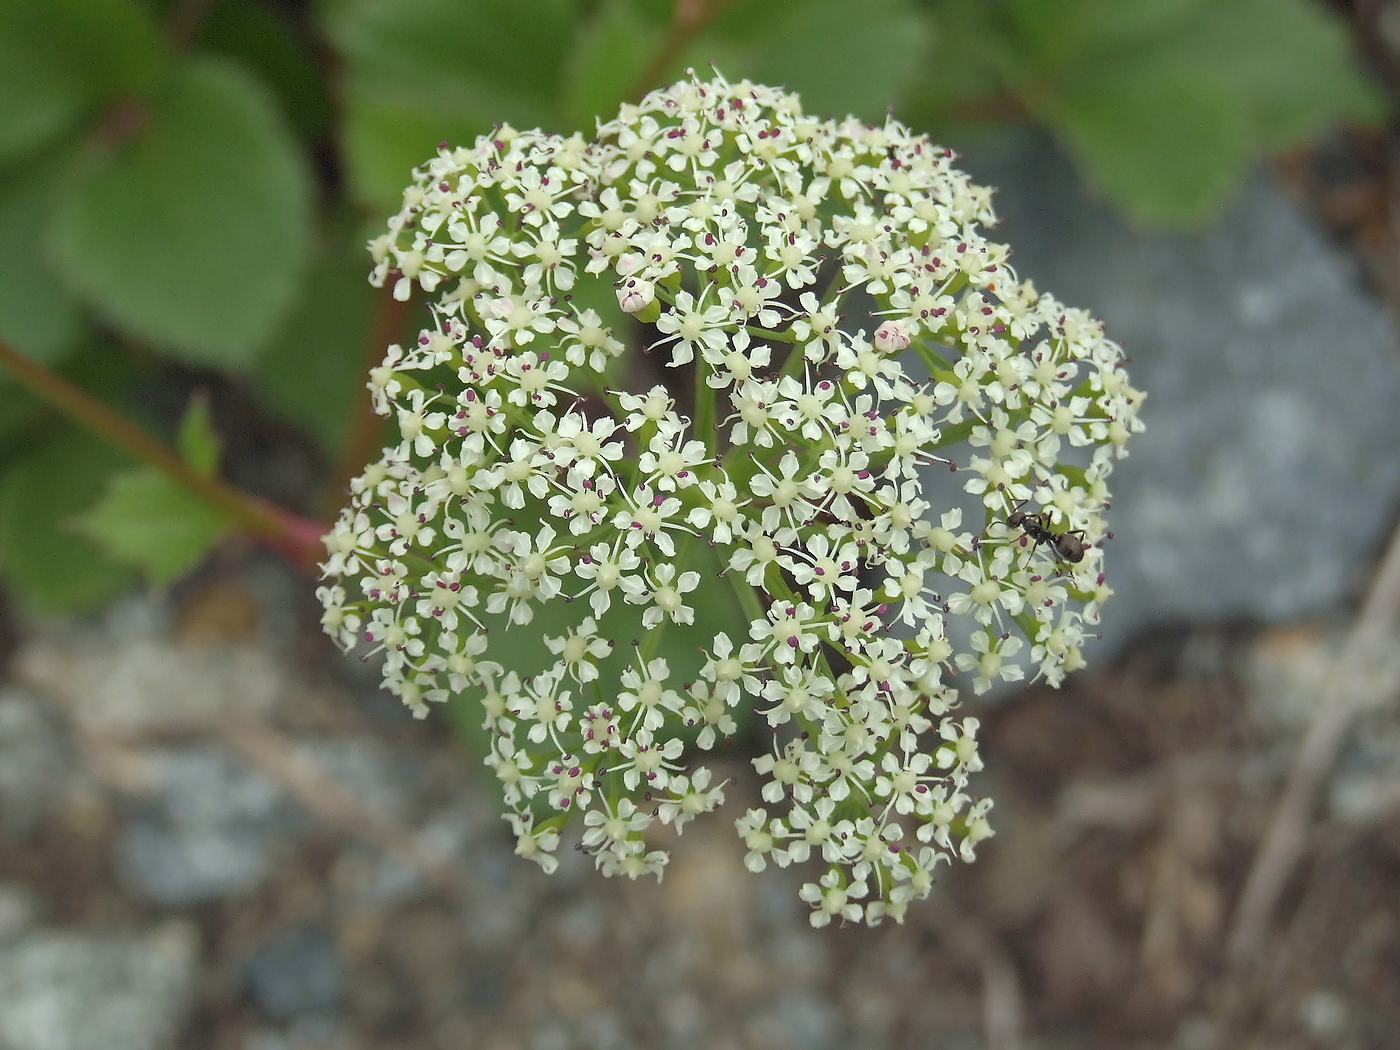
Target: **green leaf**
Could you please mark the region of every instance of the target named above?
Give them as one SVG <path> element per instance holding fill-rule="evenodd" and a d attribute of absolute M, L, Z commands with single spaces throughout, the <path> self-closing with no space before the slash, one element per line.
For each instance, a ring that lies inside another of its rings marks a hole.
<path fill-rule="evenodd" d="M 43 416 L 47 406 L 23 387 L 6 379 L 4 373 L 0 371 L 0 474 L 15 455 L 25 455 L 30 452 L 33 440 L 31 429 Z"/>
<path fill-rule="evenodd" d="M 1206 77 L 1178 76 L 1151 77 L 1130 74 L 1101 81 L 1056 99 L 1049 115 L 1050 124 L 1065 137 L 1089 180 L 1136 220 L 1154 224 L 1181 224 L 1201 220 L 1218 205 L 1250 160 L 1249 141 L 1243 113 L 1225 86 Z"/>
<path fill-rule="evenodd" d="M 114 475 L 103 498 L 79 520 L 84 533 L 114 558 L 139 568 L 153 585 L 162 586 L 189 571 L 232 526 L 225 514 L 154 468 L 143 466 Z M 217 469 L 221 454 L 221 441 L 213 430 L 208 397 L 198 393 L 192 397 L 180 425 L 176 444 L 183 459 L 200 474 L 211 477 Z"/>
<path fill-rule="evenodd" d="M 246 67 L 256 72 L 278 97 L 283 111 L 302 137 L 313 142 L 325 135 L 330 118 L 330 105 L 326 92 L 326 83 L 310 49 L 288 17 L 280 8 L 257 0 L 220 0 L 211 10 L 199 36 L 198 44 L 201 50 L 240 60 Z"/>
<path fill-rule="evenodd" d="M 346 59 L 348 81 L 345 92 L 345 151 L 354 197 L 379 206 L 395 206 L 413 166 L 431 156 L 438 142 L 468 143 L 501 121 L 524 127 L 558 125 L 564 72 L 573 42 L 577 0 L 383 0 L 362 0 L 332 6 L 326 16 L 328 34 Z"/>
<path fill-rule="evenodd" d="M 1263 151 L 1298 143 L 1335 120 L 1373 118 L 1381 111 L 1376 92 L 1356 66 L 1344 21 L 1315 0 L 1008 0 L 995 4 L 974 0 L 941 0 L 932 11 L 940 32 L 937 63 L 916 92 L 915 102 L 932 121 L 949 112 L 977 112 L 976 101 L 1004 92 L 1057 133 L 1077 159 L 1087 179 L 1137 220 L 1166 225 L 1199 221 L 1221 204 L 1251 160 Z M 978 89 L 959 95 L 960 84 L 978 81 Z M 987 77 L 997 81 L 996 92 L 988 90 Z M 958 107 L 971 94 L 975 104 Z"/>
<path fill-rule="evenodd" d="M 1083 65 L 1091 53 L 1113 54 L 1120 48 L 1152 44 L 1170 36 L 1199 8 L 1212 0 L 1133 0 L 1129 4 L 1116 0 L 1013 0 L 993 8 L 1009 35 L 1016 40 L 1027 70 L 1047 76 L 1066 66 Z M 1234 0 L 1213 0 L 1226 6 Z"/>
<path fill-rule="evenodd" d="M 160 33 L 147 10 L 131 0 L 6 0 L 0 7 L 0 115 L 0 165 L 33 155 L 59 139 L 104 102 L 149 85 L 160 72 L 166 57 Z"/>
<path fill-rule="evenodd" d="M 60 187 L 52 165 L 43 165 L 26 172 L 24 178 L 0 192 L 0 337 L 31 357 L 46 364 L 56 364 L 79 340 L 83 331 L 82 313 L 78 303 L 55 275 L 41 248 Z M 0 368 L 0 385 L 10 381 Z"/>
<path fill-rule="evenodd" d="M 846 0 L 740 0 L 687 50 L 680 64 L 704 68 L 714 54 L 716 41 L 730 49 L 731 58 L 721 61 L 720 71 L 731 80 L 743 76 L 769 84 L 781 84 L 801 94 L 804 110 L 815 115 L 854 116 L 877 122 L 903 94 L 932 34 L 928 19 L 908 0 L 869 0 L 855 7 Z"/>
<path fill-rule="evenodd" d="M 925 124 L 943 119 L 949 106 L 967 99 L 992 99 L 1002 94 L 1005 88 L 1002 72 L 1012 62 L 1010 42 L 996 10 L 982 0 L 940 0 L 930 11 L 933 27 L 930 55 L 920 64 L 918 75 L 906 97 L 901 113 L 914 120 Z"/>
<path fill-rule="evenodd" d="M 131 583 L 131 572 L 102 553 L 72 527 L 72 518 L 91 504 L 94 494 L 123 460 L 107 445 L 76 430 L 68 430 L 30 450 L 0 473 L 0 571 L 5 583 L 22 602 L 42 612 L 91 610 Z"/>
<path fill-rule="evenodd" d="M 775 27 L 772 45 L 758 62 L 757 77 L 768 83 L 781 83 L 801 94 L 806 112 L 844 117 L 850 113 L 878 123 L 898 99 L 928 40 L 927 23 L 907 4 L 898 2 L 864 3 L 857 18 L 845 0 L 833 0 L 804 7 Z"/>
<path fill-rule="evenodd" d="M 177 447 L 182 458 L 199 474 L 208 477 L 216 472 L 221 458 L 222 442 L 213 429 L 208 395 L 200 393 L 192 397 L 181 422 L 177 438 Z"/>
<path fill-rule="evenodd" d="M 244 366 L 270 335 L 296 295 L 308 249 L 311 217 L 311 183 L 306 163 L 267 91 L 248 73 L 223 59 L 190 59 L 176 69 L 152 104 L 148 124 L 117 150 L 93 157 L 80 168 L 57 213 L 54 239 L 57 260 L 70 283 L 118 327 L 185 360 L 229 368 Z"/>
<path fill-rule="evenodd" d="M 102 499 L 80 519 L 81 530 L 112 557 L 139 568 L 151 584 L 162 587 L 194 567 L 232 526 L 221 512 L 151 467 L 140 467 L 115 475 Z"/>
<path fill-rule="evenodd" d="M 256 363 L 254 379 L 260 398 L 291 421 L 305 428 L 333 456 L 345 439 L 351 408 L 365 381 L 365 346 L 369 337 L 374 293 L 368 283 L 369 259 L 349 222 L 328 234 L 309 275 L 302 298 L 284 326 Z"/>
<path fill-rule="evenodd" d="M 595 118 L 611 119 L 624 101 L 628 101 L 664 41 L 664 26 L 641 16 L 634 0 L 611 0 L 601 7 L 578 35 L 575 51 L 568 66 L 568 77 L 564 90 L 564 111 L 566 125 L 591 135 Z"/>
<path fill-rule="evenodd" d="M 1346 119 L 1381 120 L 1384 111 L 1377 88 L 1363 75 L 1357 63 L 1350 34 L 1342 19 L 1316 0 L 1235 0 L 1203 6 L 1168 54 L 1176 60 L 1219 76 L 1243 103 L 1249 116 L 1251 136 L 1259 147 L 1273 149 L 1299 143 L 1334 122 Z"/>

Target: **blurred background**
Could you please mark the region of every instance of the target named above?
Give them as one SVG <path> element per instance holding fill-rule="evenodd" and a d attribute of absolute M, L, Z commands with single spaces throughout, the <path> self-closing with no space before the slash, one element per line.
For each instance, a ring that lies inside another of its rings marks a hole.
<path fill-rule="evenodd" d="M 499 121 L 588 135 L 596 118 L 695 67 L 789 86 L 814 113 L 898 118 L 955 148 L 995 198 L 1019 272 L 1067 302 L 1092 308 L 1127 350 L 1148 426 L 1115 477 L 1110 602 L 1091 666 L 1057 693 L 1033 688 L 979 703 L 997 835 L 900 928 L 809 930 L 794 872 L 747 873 L 729 820 L 758 796 L 740 740 L 726 815 L 686 831 L 662 884 L 605 882 L 575 853 L 552 879 L 515 857 L 456 711 L 416 724 L 376 688 L 377 668 L 341 657 L 320 634 L 311 576 L 250 540 L 223 514 L 86 431 L 0 373 L 0 1049 L 9 1050 L 224 1048 L 627 1048 L 1388 1048 L 1400 1045 L 1400 735 L 1397 559 L 1384 557 L 1400 493 L 1400 367 L 1392 318 L 1400 287 L 1396 232 L 1400 3 L 1359 0 L 7 0 L 0 4 L 0 338 L 177 449 L 192 468 L 324 521 L 381 438 L 362 391 L 364 370 L 423 317 L 368 287 L 365 242 L 396 208 L 410 169 L 444 141 L 467 142 Z"/>

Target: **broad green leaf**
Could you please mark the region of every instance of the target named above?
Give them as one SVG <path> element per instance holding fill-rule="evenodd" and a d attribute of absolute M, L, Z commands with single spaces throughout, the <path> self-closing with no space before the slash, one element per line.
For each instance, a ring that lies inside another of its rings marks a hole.
<path fill-rule="evenodd" d="M 806 112 L 843 118 L 850 113 L 878 123 L 899 97 L 928 41 L 928 24 L 909 4 L 898 2 L 864 3 L 857 18 L 845 0 L 833 0 L 799 9 L 775 28 L 772 42 L 758 62 L 755 78 L 770 83 L 780 83 L 801 94 Z"/>
<path fill-rule="evenodd" d="M 4 370 L 0 368 L 0 474 L 4 471 L 10 460 L 17 454 L 27 454 L 32 443 L 31 428 L 43 417 L 46 406 L 24 388 L 8 380 Z"/>
<path fill-rule="evenodd" d="M 158 74 L 166 59 L 162 38 L 147 9 L 131 0 L 7 0 L 0 4 L 0 134 L 0 165 L 24 158 L 50 145 L 108 100 L 147 87 Z"/>
<path fill-rule="evenodd" d="M 995 9 L 980 0 L 941 0 L 931 9 L 932 43 L 928 56 L 918 65 L 918 74 L 907 92 L 899 114 L 919 125 L 940 124 L 950 119 L 967 120 L 964 112 L 949 114 L 948 110 L 967 100 L 990 100 L 998 98 L 1006 89 L 1004 70 L 1016 60 L 1004 26 Z"/>
<path fill-rule="evenodd" d="M 1030 116 L 1057 131 L 1090 180 L 1137 220 L 1158 223 L 1197 222 L 1222 202 L 1251 159 L 1266 150 L 1297 143 L 1334 120 L 1371 118 L 1377 114 L 1376 92 L 1358 70 L 1343 21 L 1315 0 L 1006 0 L 939 0 L 931 11 L 939 33 L 935 62 L 913 94 L 914 109 L 929 123 L 995 117 L 997 95 L 1016 101 Z M 1001 107 L 1002 119 L 1014 116 L 1016 106 Z"/>
<path fill-rule="evenodd" d="M 1085 55 L 1096 50 L 1112 53 L 1113 49 L 1143 44 L 1147 45 L 1175 32 L 1192 13 L 1211 0 L 1094 0 L 1010 0 L 994 9 L 1004 13 L 1003 24 L 1010 35 L 1016 39 L 1028 72 L 1046 75 L 1083 60 Z M 1213 0 L 1227 6 L 1232 0 Z"/>
<path fill-rule="evenodd" d="M 368 285 L 369 258 L 360 241 L 346 229 L 329 233 L 308 277 L 303 296 L 277 336 L 258 359 L 253 379 L 262 400 L 315 437 L 324 451 L 334 455 L 344 441 L 351 408 L 364 382 L 366 341 L 370 338 L 374 290 Z"/>
<path fill-rule="evenodd" d="M 309 244 L 312 186 L 305 161 L 267 91 L 247 72 L 226 60 L 200 57 L 179 66 L 150 103 L 149 123 L 115 151 L 94 156 L 79 170 L 57 214 L 54 238 L 57 259 L 67 280 L 118 327 L 185 360 L 229 368 L 243 366 L 270 335 L 297 293 Z"/>
<path fill-rule="evenodd" d="M 1076 62 L 1093 53 L 1113 54 L 1119 48 L 1146 47 L 1177 34 L 1205 7 L 1228 6 L 1237 0 L 1134 0 L 1130 4 L 1118 0 L 1053 0 L 1047 6 L 1058 8 L 1059 16 L 1053 58 L 1063 62 Z"/>
<path fill-rule="evenodd" d="M 412 168 L 434 155 L 439 142 L 470 145 L 494 123 L 481 109 L 421 103 L 406 95 L 396 95 L 373 86 L 351 83 L 344 90 L 342 141 L 352 199 L 386 215 L 397 210 L 404 189 L 412 179 Z M 546 123 L 543 118 L 515 122 L 527 125 Z"/>
<path fill-rule="evenodd" d="M 192 397 L 181 422 L 177 438 L 177 447 L 182 458 L 198 473 L 207 477 L 216 473 L 221 457 L 222 443 L 213 428 L 209 400 L 206 394 L 200 393 Z"/>
<path fill-rule="evenodd" d="M 54 364 L 79 341 L 83 331 L 82 314 L 78 303 L 56 276 L 41 247 L 60 188 L 53 165 L 43 165 L 31 170 L 0 194 L 0 337 L 27 355 L 46 364 Z M 0 386 L 10 381 L 0 368 Z"/>
<path fill-rule="evenodd" d="M 1106 77 L 1076 93 L 1057 98 L 1049 115 L 1051 125 L 1067 140 L 1087 179 L 1133 218 L 1152 224 L 1189 223 L 1205 218 L 1244 170 L 1250 157 L 1247 129 L 1240 108 L 1226 86 L 1205 77 L 1180 76 L 1151 78 L 1130 73 L 1111 79 Z"/>
<path fill-rule="evenodd" d="M 529 4 L 510 0 L 362 0 L 331 6 L 326 16 L 327 31 L 346 61 L 345 122 L 344 141 L 353 193 L 357 198 L 383 206 L 396 203 L 413 167 L 431 155 L 439 142 L 468 143 L 501 121 L 524 127 L 558 125 L 565 68 L 573 42 L 577 0 L 538 0 Z"/>
<path fill-rule="evenodd" d="M 112 557 L 140 569 L 149 582 L 158 587 L 171 582 L 195 566 L 231 526 L 221 512 L 152 467 L 141 467 L 116 474 L 100 501 L 79 520 L 82 531 Z"/>
<path fill-rule="evenodd" d="M 1340 18 L 1313 0 L 1232 0 L 1204 5 L 1170 47 L 1164 44 L 1162 62 L 1175 61 L 1220 77 L 1244 105 L 1249 118 L 1251 137 L 1260 148 L 1275 148 L 1298 143 L 1332 122 L 1347 119 L 1380 120 L 1383 112 L 1378 91 L 1360 71 L 1348 29 Z"/>
<path fill-rule="evenodd" d="M 330 105 L 326 93 L 326 82 L 309 47 L 280 7 L 256 0 L 219 0 L 209 13 L 198 38 L 199 49 L 239 60 L 248 68 L 256 72 L 278 97 L 284 112 L 303 138 L 315 142 L 325 134 L 330 117 Z"/>
<path fill-rule="evenodd" d="M 845 0 L 740 0 L 686 51 L 681 64 L 704 68 L 714 54 L 716 42 L 726 46 L 735 69 L 721 61 L 720 72 L 732 80 L 744 76 L 769 84 L 780 84 L 801 94 L 804 110 L 812 114 L 842 117 L 853 114 L 871 121 L 881 121 L 889 107 L 900 98 L 930 40 L 930 21 L 908 0 L 869 0 L 855 7 Z"/>
<path fill-rule="evenodd" d="M 42 612 L 91 610 L 131 583 L 131 572 L 101 552 L 72 526 L 74 518 L 93 503 L 106 480 L 124 461 L 110 447 L 74 429 L 51 438 L 10 462 L 0 477 L 0 577 L 20 601 Z"/>
<path fill-rule="evenodd" d="M 591 136 L 595 118 L 611 119 L 623 101 L 633 101 L 641 78 L 651 65 L 654 56 L 663 45 L 665 27 L 640 16 L 632 0 L 612 0 L 601 7 L 578 35 L 575 51 L 568 66 L 568 79 L 564 89 L 564 112 L 567 125 Z M 644 85 L 644 91 L 661 85 Z"/>

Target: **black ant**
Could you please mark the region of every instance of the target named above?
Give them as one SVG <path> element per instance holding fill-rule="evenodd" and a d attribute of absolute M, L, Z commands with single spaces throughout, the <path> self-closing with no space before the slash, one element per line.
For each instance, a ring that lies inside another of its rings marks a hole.
<path fill-rule="evenodd" d="M 1082 562 L 1087 545 L 1084 541 L 1084 530 L 1074 530 L 1058 533 L 1052 531 L 1049 511 L 1031 512 L 1017 507 L 1006 519 L 1007 528 L 1021 530 L 1024 535 L 1020 542 L 1024 546 L 1028 538 L 1033 543 L 1032 551 L 1042 543 L 1046 544 L 1053 550 L 1058 561 L 1070 563 Z"/>

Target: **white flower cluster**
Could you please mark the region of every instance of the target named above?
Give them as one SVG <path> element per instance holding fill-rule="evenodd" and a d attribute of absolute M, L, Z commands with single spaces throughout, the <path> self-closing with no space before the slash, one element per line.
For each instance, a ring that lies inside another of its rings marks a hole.
<path fill-rule="evenodd" d="M 815 923 L 901 919 L 908 903 L 928 894 L 935 864 L 989 836 L 989 800 L 969 797 L 968 776 L 980 768 L 974 718 L 957 718 L 950 677 L 967 671 L 977 690 L 1032 672 L 1053 684 L 1082 663 L 1081 644 L 1108 592 L 1101 569 L 1108 473 L 1134 430 L 1141 401 L 1098 322 L 1019 281 L 978 226 L 994 222 L 988 193 L 951 166 L 952 155 L 891 119 L 878 127 L 806 117 L 796 97 L 761 85 L 691 79 L 626 107 L 590 141 L 505 128 L 421 165 L 387 234 L 373 242 L 374 283 L 436 295 L 433 326 L 407 348 L 393 346 L 370 382 L 378 410 L 396 419 L 400 440 L 352 484 L 352 498 L 326 542 L 324 625 L 344 646 L 383 651 L 385 684 L 416 712 L 458 694 L 478 700 L 520 852 L 552 870 L 563 824 L 582 812 L 582 847 L 605 873 L 659 873 L 667 858 L 647 830 L 657 821 L 677 828 L 722 802 L 723 785 L 695 762 L 753 708 L 772 729 L 772 750 L 756 761 L 767 806 L 737 820 L 750 868 L 818 860 L 826 871 L 801 889 Z M 931 465 L 965 471 L 986 515 L 931 508 L 920 481 Z M 719 585 L 732 587 L 744 616 L 728 631 L 696 637 L 696 612 Z M 491 650 L 534 629 L 544 669 L 527 675 Z M 976 621 L 967 652 L 945 628 L 957 616 Z M 693 681 L 673 672 L 678 653 L 704 651 Z M 624 338 L 650 352 L 624 354 Z"/>

